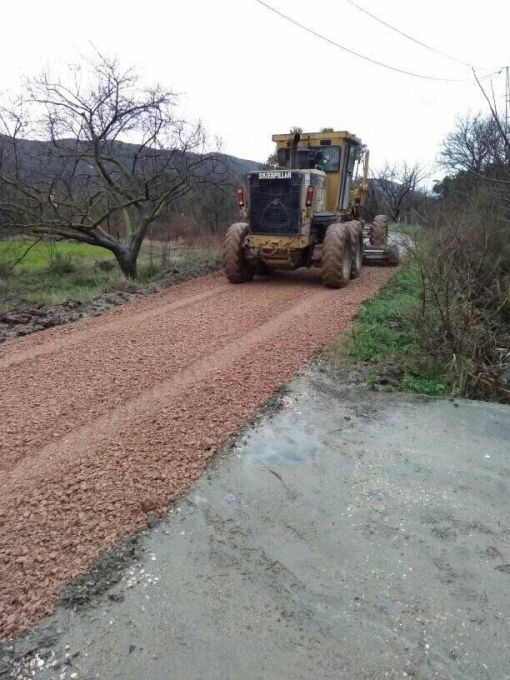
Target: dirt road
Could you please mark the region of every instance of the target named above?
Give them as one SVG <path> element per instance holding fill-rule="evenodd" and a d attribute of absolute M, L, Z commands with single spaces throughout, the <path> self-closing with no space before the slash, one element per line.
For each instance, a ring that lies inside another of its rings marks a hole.
<path fill-rule="evenodd" d="M 5 638 L 18 632 L 51 610 L 60 585 L 85 570 L 101 551 L 120 535 L 144 524 L 147 514 L 163 512 L 170 500 L 187 488 L 222 439 L 234 432 L 266 397 L 290 376 L 315 349 L 346 328 L 361 302 L 373 294 L 394 272 L 388 268 L 364 269 L 362 276 L 341 291 L 323 289 L 316 273 L 295 273 L 239 286 L 229 285 L 221 274 L 203 277 L 93 318 L 6 343 L 0 349 L 1 393 L 0 452 L 0 637 Z"/>

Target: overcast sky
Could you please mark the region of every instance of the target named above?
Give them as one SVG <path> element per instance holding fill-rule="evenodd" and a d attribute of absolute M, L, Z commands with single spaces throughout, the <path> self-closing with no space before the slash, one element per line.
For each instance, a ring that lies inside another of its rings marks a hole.
<path fill-rule="evenodd" d="M 0 42 L 1 91 L 17 92 L 24 75 L 36 74 L 46 65 L 57 73 L 67 61 L 75 61 L 90 53 L 92 43 L 98 50 L 119 58 L 125 66 L 135 65 L 147 84 L 156 81 L 180 93 L 180 104 L 188 117 L 202 120 L 211 134 L 221 136 L 226 153 L 263 161 L 272 150 L 271 135 L 297 125 L 309 131 L 325 126 L 351 130 L 370 146 L 373 166 L 404 159 L 424 162 L 433 167 L 442 137 L 454 126 L 456 115 L 485 108 L 469 68 L 431 52 L 389 30 L 352 6 L 347 0 L 266 0 L 269 4 L 316 31 L 359 52 L 405 70 L 458 82 L 422 79 L 392 72 L 361 60 L 292 25 L 253 0 L 126 0 L 116 2 L 105 0 L 15 0 L 3 0 L 2 5 L 2 38 Z M 414 37 L 462 61 L 477 65 L 483 75 L 510 63 L 510 1 L 488 0 L 484 3 L 461 0 L 356 0 L 357 4 Z M 493 78 L 498 102 L 504 107 L 504 75 Z M 442 171 L 434 168 L 433 175 L 440 176 Z"/>

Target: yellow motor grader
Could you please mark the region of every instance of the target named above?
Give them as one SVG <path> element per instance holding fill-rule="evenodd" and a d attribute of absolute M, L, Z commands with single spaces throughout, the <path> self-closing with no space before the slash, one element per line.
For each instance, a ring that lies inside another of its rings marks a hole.
<path fill-rule="evenodd" d="M 241 221 L 230 226 L 226 233 L 223 254 L 224 269 L 231 283 L 241 283 L 252 279 L 254 275 L 268 273 L 273 270 L 287 270 L 302 267 L 320 267 L 324 285 L 333 288 L 343 287 L 351 279 L 359 276 L 363 262 L 370 263 L 397 264 L 399 252 L 388 245 L 388 222 L 386 216 L 378 214 L 371 225 L 364 226 L 363 210 L 368 184 L 368 152 L 363 149 L 361 139 L 346 131 L 331 132 L 276 134 L 272 138 L 277 147 L 277 168 L 248 172 L 245 187 L 236 190 Z"/>

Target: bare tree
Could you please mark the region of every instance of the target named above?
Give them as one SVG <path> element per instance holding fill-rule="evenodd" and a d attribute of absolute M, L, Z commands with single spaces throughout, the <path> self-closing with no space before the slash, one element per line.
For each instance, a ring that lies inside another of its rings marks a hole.
<path fill-rule="evenodd" d="M 425 173 L 422 167 L 418 164 L 411 165 L 406 162 L 400 164 L 388 164 L 380 171 L 371 173 L 371 183 L 379 205 L 379 211 L 387 213 L 392 221 L 399 221 L 402 210 L 409 206 L 411 198 L 419 191 L 425 177 Z"/>
<path fill-rule="evenodd" d="M 454 199 L 461 203 L 474 191 L 484 189 L 493 201 L 498 201 L 508 210 L 510 206 L 510 151 L 505 136 L 501 131 L 501 123 L 496 121 L 497 112 L 495 108 L 489 117 L 478 114 L 474 116 L 468 115 L 458 120 L 455 130 L 446 136 L 442 146 L 440 157 L 441 164 L 448 170 L 448 176 L 434 186 L 435 193 L 446 199 Z"/>
<path fill-rule="evenodd" d="M 71 239 L 106 248 L 114 254 L 124 275 L 130 278 L 136 277 L 138 254 L 149 227 L 162 213 L 167 206 L 204 182 L 219 180 L 221 162 L 215 155 L 205 153 L 205 134 L 200 124 L 189 125 L 176 115 L 176 95 L 158 86 L 144 90 L 133 70 L 123 70 L 115 60 L 99 55 L 84 72 L 78 67 L 71 67 L 69 80 L 53 79 L 46 73 L 28 83 L 25 97 L 12 106 L 0 108 L 0 211 L 6 224 L 34 235 L 47 234 L 54 238 Z"/>
<path fill-rule="evenodd" d="M 455 130 L 448 134 L 443 142 L 440 154 L 440 159 L 443 166 L 454 172 L 465 171 L 478 176 L 484 175 L 504 165 L 508 160 L 508 151 L 498 126 L 492 118 L 484 117 L 480 114 L 474 115 L 468 115 L 458 119 Z"/>
<path fill-rule="evenodd" d="M 276 148 L 274 151 L 269 154 L 264 164 L 264 167 L 270 169 L 279 167 L 278 166 L 278 154 Z"/>
<path fill-rule="evenodd" d="M 505 159 L 508 163 L 510 159 L 510 140 L 507 120 L 502 121 L 499 113 L 495 94 L 492 82 L 491 83 L 491 89 L 492 99 L 487 93 L 473 67 L 472 70 L 476 81 L 488 105 L 492 119 L 499 133 L 500 141 L 504 147 Z"/>

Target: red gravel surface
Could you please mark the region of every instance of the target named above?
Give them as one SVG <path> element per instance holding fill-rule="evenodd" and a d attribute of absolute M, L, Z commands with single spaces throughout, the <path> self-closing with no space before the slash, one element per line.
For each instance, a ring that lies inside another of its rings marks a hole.
<path fill-rule="evenodd" d="M 202 277 L 89 319 L 5 343 L 0 349 L 1 392 L 0 401 L 0 638 L 12 636 L 51 610 L 60 586 L 85 570 L 103 549 L 113 544 L 118 537 L 144 524 L 147 514 L 163 512 L 171 499 L 183 492 L 197 476 L 217 445 L 228 435 L 234 433 L 264 399 L 289 378 L 311 353 L 347 327 L 361 302 L 375 293 L 394 271 L 382 268 L 364 268 L 361 277 L 342 290 L 325 290 L 315 272 L 297 273 L 231 286 L 221 274 Z"/>

